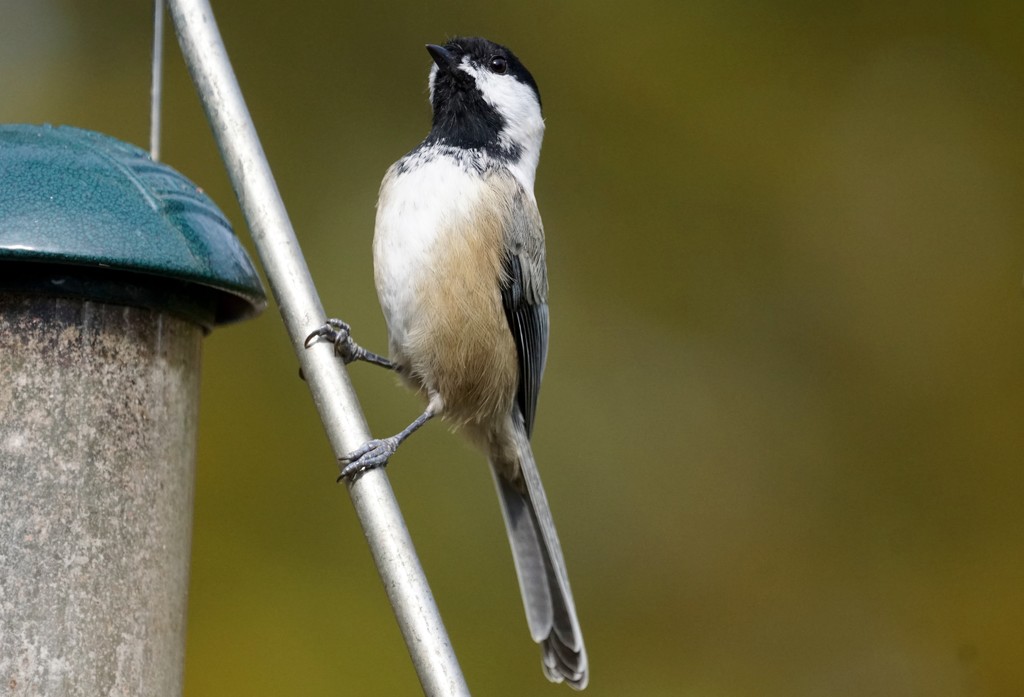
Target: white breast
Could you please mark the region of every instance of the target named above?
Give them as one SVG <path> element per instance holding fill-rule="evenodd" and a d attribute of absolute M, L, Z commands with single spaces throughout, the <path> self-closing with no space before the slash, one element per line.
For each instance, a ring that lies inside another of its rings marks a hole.
<path fill-rule="evenodd" d="M 401 352 L 423 309 L 419 307 L 417 289 L 426 274 L 437 266 L 438 256 L 444 252 L 438 247 L 442 234 L 450 231 L 461 221 L 470 221 L 475 206 L 479 204 L 485 186 L 477 173 L 468 171 L 451 158 L 442 156 L 427 161 L 411 162 L 405 171 L 394 168 L 388 173 L 382 186 L 378 203 L 374 241 L 375 281 L 381 305 L 388 325 L 392 354 Z"/>

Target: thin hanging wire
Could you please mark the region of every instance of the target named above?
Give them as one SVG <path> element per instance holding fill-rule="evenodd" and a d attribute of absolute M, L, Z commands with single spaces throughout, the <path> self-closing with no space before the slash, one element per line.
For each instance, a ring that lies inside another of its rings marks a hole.
<path fill-rule="evenodd" d="M 160 157 L 162 83 L 164 5 L 164 0 L 154 0 L 154 18 L 152 64 L 151 87 L 150 134 L 150 153 L 153 161 L 159 161 Z"/>

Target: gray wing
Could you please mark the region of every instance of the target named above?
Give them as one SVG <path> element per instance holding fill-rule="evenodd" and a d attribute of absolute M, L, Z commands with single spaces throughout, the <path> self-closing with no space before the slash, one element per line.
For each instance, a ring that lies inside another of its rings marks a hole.
<path fill-rule="evenodd" d="M 516 187 L 505 222 L 505 252 L 501 285 L 502 303 L 517 352 L 519 368 L 519 383 L 517 393 L 517 405 L 522 414 L 527 434 L 531 435 L 548 346 L 549 322 L 547 302 L 547 284 L 543 228 L 536 204 L 520 187 Z"/>
<path fill-rule="evenodd" d="M 583 689 L 588 683 L 588 662 L 557 534 L 529 442 L 547 351 L 549 326 L 543 228 L 535 202 L 517 183 L 507 202 L 508 211 L 504 224 L 504 251 L 501 296 L 504 309 L 517 351 L 519 370 L 517 401 L 523 420 L 512 427 L 517 467 L 492 457 L 492 467 L 508 532 L 528 622 L 533 639 L 543 646 L 543 667 L 548 679 L 557 682 L 565 681 L 575 689 Z M 519 473 L 512 479 L 508 479 L 510 471 Z"/>

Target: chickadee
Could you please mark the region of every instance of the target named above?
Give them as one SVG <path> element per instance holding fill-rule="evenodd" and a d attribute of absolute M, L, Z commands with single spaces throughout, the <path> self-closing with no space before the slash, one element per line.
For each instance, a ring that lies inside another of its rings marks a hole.
<path fill-rule="evenodd" d="M 534 78 L 509 49 L 482 38 L 455 38 L 443 46 L 427 45 L 434 63 L 428 76 L 433 125 L 424 142 L 389 168 L 380 188 L 373 249 L 376 287 L 388 327 L 390 360 L 367 351 L 352 341 L 346 323 L 332 319 L 308 336 L 307 347 L 322 338 L 331 341 L 344 361 L 364 360 L 393 369 L 428 401 L 425 412 L 394 437 L 370 441 L 343 459 L 342 478 L 386 463 L 401 442 L 434 416 L 444 416 L 487 454 L 502 506 L 531 636 L 543 649 L 543 669 L 548 679 L 582 690 L 588 683 L 588 663 L 558 537 L 530 445 L 549 332 L 544 233 L 533 189 L 544 129 L 540 95 Z"/>

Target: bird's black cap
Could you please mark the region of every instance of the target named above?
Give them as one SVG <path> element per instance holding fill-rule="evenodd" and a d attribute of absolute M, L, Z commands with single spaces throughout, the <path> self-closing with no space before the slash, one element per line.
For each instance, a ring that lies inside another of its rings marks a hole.
<path fill-rule="evenodd" d="M 426 48 L 439 70 L 449 72 L 461 61 L 464 56 L 468 56 L 472 64 L 488 69 L 494 59 L 500 59 L 504 61 L 507 73 L 519 81 L 531 87 L 540 103 L 541 99 L 538 86 L 532 75 L 513 52 L 506 47 L 481 37 L 457 37 L 448 41 L 444 46 L 429 43 Z"/>

